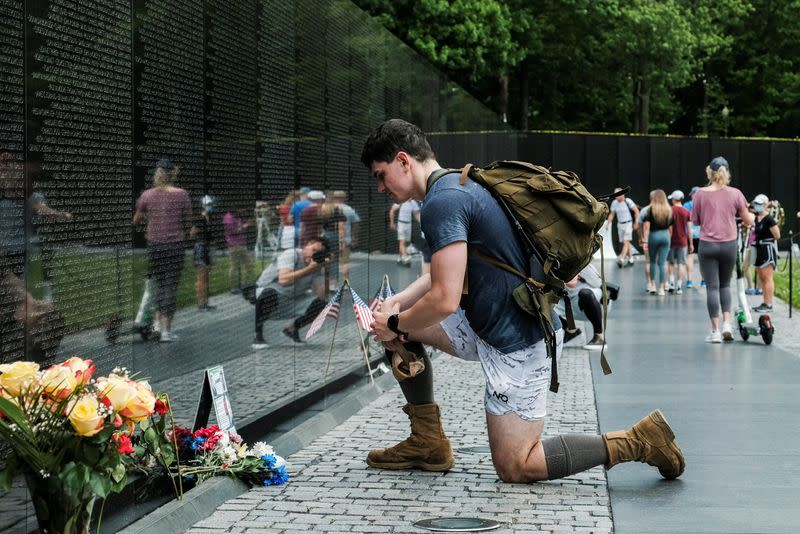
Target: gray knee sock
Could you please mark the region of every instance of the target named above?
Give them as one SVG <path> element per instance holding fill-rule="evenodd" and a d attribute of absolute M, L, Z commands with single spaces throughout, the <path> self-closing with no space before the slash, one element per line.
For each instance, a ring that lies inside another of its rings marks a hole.
<path fill-rule="evenodd" d="M 559 479 L 591 468 L 608 463 L 608 453 L 603 437 L 599 435 L 567 434 L 542 440 L 548 473 L 548 480 Z"/>

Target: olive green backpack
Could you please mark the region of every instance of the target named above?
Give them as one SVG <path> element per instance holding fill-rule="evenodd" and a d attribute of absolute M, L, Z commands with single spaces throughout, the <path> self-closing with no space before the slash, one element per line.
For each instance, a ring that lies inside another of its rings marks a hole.
<path fill-rule="evenodd" d="M 559 386 L 555 354 L 556 341 L 551 312 L 560 298 L 564 299 L 569 329 L 574 327 L 571 305 L 565 289 L 565 283 L 573 279 L 592 259 L 595 252 L 600 249 L 602 255 L 602 237 L 597 233 L 607 219 L 609 207 L 601 200 L 610 196 L 596 198 L 590 194 L 575 173 L 567 171 L 555 171 L 525 162 L 511 161 L 495 161 L 482 169 L 468 163 L 461 171 L 461 185 L 465 184 L 468 177 L 491 192 L 517 229 L 529 255 L 529 272 L 523 273 L 474 247 L 470 247 L 469 254 L 518 276 L 525 281 L 513 291 L 515 300 L 520 307 L 538 319 L 543 331 L 552 369 L 550 389 L 555 392 Z M 441 168 L 430 176 L 427 185 L 428 191 L 441 176 L 458 170 Z M 602 350 L 601 365 L 605 374 L 612 372 Z M 604 272 L 602 273 L 604 310 L 607 306 Z M 465 293 L 469 282 L 465 279 Z"/>

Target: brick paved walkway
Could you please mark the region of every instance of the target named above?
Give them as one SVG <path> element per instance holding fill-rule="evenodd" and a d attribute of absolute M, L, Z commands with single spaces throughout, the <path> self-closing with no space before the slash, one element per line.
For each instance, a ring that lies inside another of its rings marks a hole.
<path fill-rule="evenodd" d="M 371 448 L 396 442 L 407 436 L 408 422 L 400 408 L 404 401 L 396 386 L 334 430 L 313 442 L 310 446 L 288 458 L 292 480 L 283 487 L 258 488 L 225 503 L 212 515 L 189 530 L 190 534 L 288 532 L 423 532 L 411 525 L 417 520 L 434 517 L 479 517 L 501 521 L 505 532 L 611 532 L 613 528 L 604 469 L 599 467 L 563 480 L 526 485 L 501 483 L 497 478 L 488 454 L 468 454 L 459 448 L 488 445 L 483 407 L 483 376 L 479 365 L 462 362 L 449 356 L 439 356 L 434 362 L 437 398 L 442 407 L 445 427 L 455 449 L 456 466 L 446 474 L 415 471 L 382 471 L 368 468 L 363 460 Z M 569 432 L 598 432 L 589 360 L 597 355 L 581 350 L 567 348 L 559 368 L 562 386 L 560 394 L 550 395 L 545 435 Z"/>

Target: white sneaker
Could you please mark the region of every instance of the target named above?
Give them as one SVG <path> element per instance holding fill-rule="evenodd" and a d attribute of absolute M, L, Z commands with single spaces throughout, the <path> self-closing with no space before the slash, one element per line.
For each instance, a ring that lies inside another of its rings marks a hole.
<path fill-rule="evenodd" d="M 664 288 L 659 288 L 658 291 L 658 296 L 665 296 L 665 293 Z"/>
<path fill-rule="evenodd" d="M 264 350 L 268 348 L 268 344 L 265 342 L 259 342 L 255 341 L 251 344 L 251 348 L 254 350 Z"/>
<path fill-rule="evenodd" d="M 177 337 L 173 335 L 170 331 L 163 331 L 160 335 L 159 341 L 163 343 L 166 342 L 172 342 L 178 339 L 177 338 Z"/>
<path fill-rule="evenodd" d="M 651 283 L 648 287 L 648 293 L 653 294 L 657 293 L 656 292 L 656 287 L 654 283 Z"/>
<path fill-rule="evenodd" d="M 676 289 L 675 293 L 678 295 L 682 295 L 683 293 L 683 291 L 681 287 L 680 286 Z"/>
<path fill-rule="evenodd" d="M 733 341 L 732 326 L 730 322 L 724 322 L 722 327 L 722 331 L 721 335 L 723 340 L 727 342 Z"/>
<path fill-rule="evenodd" d="M 631 265 L 633 265 L 635 262 L 634 256 L 629 256 L 628 259 L 628 263 Z"/>
<path fill-rule="evenodd" d="M 709 335 L 705 338 L 705 342 L 708 343 L 721 343 L 722 341 L 722 336 L 720 332 L 716 330 L 712 330 Z"/>

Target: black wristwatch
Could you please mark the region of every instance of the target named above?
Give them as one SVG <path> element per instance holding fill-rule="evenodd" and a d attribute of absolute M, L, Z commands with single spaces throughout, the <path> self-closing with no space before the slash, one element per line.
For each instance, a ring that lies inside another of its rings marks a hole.
<path fill-rule="evenodd" d="M 388 317 L 387 324 L 388 328 L 397 334 L 398 338 L 401 342 L 405 342 L 408 338 L 408 333 L 404 332 L 399 329 L 399 314 L 394 314 Z"/>

